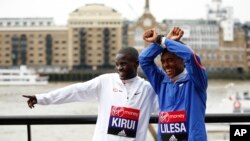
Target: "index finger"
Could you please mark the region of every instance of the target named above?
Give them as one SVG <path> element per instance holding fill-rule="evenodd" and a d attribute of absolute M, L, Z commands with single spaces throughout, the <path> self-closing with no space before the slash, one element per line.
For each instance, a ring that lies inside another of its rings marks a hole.
<path fill-rule="evenodd" d="M 31 96 L 27 95 L 21 95 L 26 98 L 31 98 Z"/>

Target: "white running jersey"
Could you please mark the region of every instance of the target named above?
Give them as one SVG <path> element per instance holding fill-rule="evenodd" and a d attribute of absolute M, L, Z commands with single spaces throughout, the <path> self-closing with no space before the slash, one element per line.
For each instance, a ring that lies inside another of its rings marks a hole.
<path fill-rule="evenodd" d="M 104 74 L 83 83 L 78 83 L 61 88 L 47 93 L 41 94 L 36 95 L 38 103 L 42 105 L 55 104 L 59 104 L 71 102 L 84 101 L 88 101 L 92 99 L 97 99 L 98 103 L 98 116 L 94 134 L 93 141 L 145 141 L 148 127 L 149 119 L 153 111 L 157 106 L 156 99 L 156 95 L 150 84 L 146 81 L 138 76 L 128 81 L 129 87 L 126 88 L 122 81 L 120 79 L 118 73 L 111 73 L 109 74 Z"/>

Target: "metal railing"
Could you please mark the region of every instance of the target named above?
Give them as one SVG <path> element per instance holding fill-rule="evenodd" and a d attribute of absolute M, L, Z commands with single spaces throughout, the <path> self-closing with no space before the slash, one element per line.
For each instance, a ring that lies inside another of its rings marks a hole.
<path fill-rule="evenodd" d="M 49 115 L 51 116 L 0 116 L 0 125 L 27 125 L 27 129 L 28 141 L 31 141 L 31 125 L 49 125 L 68 124 L 96 124 L 97 117 L 96 115 L 72 116 L 74 115 L 68 116 L 61 116 L 57 115 L 53 116 Z M 207 114 L 205 118 L 205 122 L 208 123 L 235 123 L 250 122 L 250 114 Z M 157 124 L 158 122 L 158 116 L 152 116 L 149 122 L 152 123 Z"/>

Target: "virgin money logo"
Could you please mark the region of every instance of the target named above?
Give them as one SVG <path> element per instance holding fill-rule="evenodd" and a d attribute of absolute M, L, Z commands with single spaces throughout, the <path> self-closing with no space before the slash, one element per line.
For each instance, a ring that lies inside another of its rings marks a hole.
<path fill-rule="evenodd" d="M 186 112 L 184 111 L 174 111 L 172 112 L 160 112 L 159 115 L 159 120 L 161 123 L 168 122 L 186 122 Z"/>
<path fill-rule="evenodd" d="M 168 122 L 169 120 L 169 114 L 166 112 L 161 112 L 159 116 L 160 120 L 160 122 Z"/>
<path fill-rule="evenodd" d="M 124 108 L 122 107 L 115 107 L 113 106 L 111 110 L 111 115 L 113 116 L 122 117 L 124 114 Z"/>

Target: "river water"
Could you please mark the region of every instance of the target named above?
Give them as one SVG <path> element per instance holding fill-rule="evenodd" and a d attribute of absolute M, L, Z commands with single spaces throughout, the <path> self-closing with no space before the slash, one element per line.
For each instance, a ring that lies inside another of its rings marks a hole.
<path fill-rule="evenodd" d="M 29 109 L 26 103 L 26 99 L 20 96 L 24 94 L 32 95 L 38 93 L 46 92 L 58 88 L 72 84 L 73 83 L 49 83 L 48 85 L 42 86 L 0 86 L 0 116 L 28 115 L 92 115 L 97 114 L 97 103 L 93 102 L 82 102 L 57 105 L 42 106 L 36 105 L 35 109 Z M 91 141 L 95 125 L 31 125 L 32 131 L 32 140 L 35 141 Z M 228 96 L 237 92 L 242 93 L 246 91 L 250 91 L 250 81 L 228 80 L 209 80 L 208 93 L 207 105 L 207 109 L 206 113 L 228 113 L 232 112 L 232 105 L 228 101 Z M 0 126 L 0 141 L 27 141 L 27 127 L 22 125 L 13 125 L 9 126 Z M 217 140 L 228 139 L 228 135 L 224 135 L 212 136 L 209 135 L 209 140 Z M 148 133 L 147 141 L 153 141 L 152 136 Z M 211 125 L 208 125 L 209 130 Z"/>

